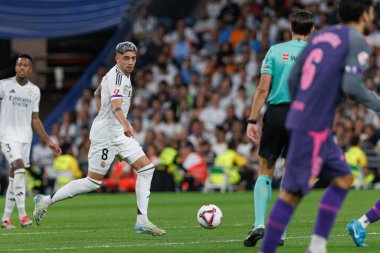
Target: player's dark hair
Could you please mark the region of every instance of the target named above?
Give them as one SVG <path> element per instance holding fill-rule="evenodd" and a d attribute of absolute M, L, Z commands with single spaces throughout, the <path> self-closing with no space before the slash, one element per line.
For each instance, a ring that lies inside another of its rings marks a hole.
<path fill-rule="evenodd" d="M 345 23 L 353 21 L 359 21 L 359 19 L 363 13 L 364 11 L 368 11 L 373 4 L 373 0 L 340 0 L 338 4 L 338 15 L 341 22 Z"/>
<path fill-rule="evenodd" d="M 350 145 L 352 146 L 356 146 L 359 145 L 360 141 L 360 137 L 356 135 L 352 137 L 350 141 Z"/>
<path fill-rule="evenodd" d="M 302 9 L 299 9 L 292 14 L 291 21 L 291 25 L 292 31 L 294 34 L 301 35 L 306 35 L 310 34 L 314 24 L 313 15 L 312 13 L 306 10 Z"/>
<path fill-rule="evenodd" d="M 30 60 L 32 64 L 33 62 L 33 58 L 28 54 L 22 54 L 18 55 L 16 62 L 17 65 L 18 60 L 21 58 L 26 58 Z"/>

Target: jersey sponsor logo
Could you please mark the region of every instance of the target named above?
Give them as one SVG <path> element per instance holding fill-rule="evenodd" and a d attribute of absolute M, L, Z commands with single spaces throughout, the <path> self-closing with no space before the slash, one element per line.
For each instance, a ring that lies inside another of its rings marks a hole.
<path fill-rule="evenodd" d="M 268 65 L 265 64 L 263 67 L 263 69 L 268 69 L 269 68 Z"/>
<path fill-rule="evenodd" d="M 13 89 L 8 93 L 16 93 L 14 89 Z"/>
<path fill-rule="evenodd" d="M 369 54 L 367 52 L 363 51 L 359 53 L 357 57 L 358 59 L 358 61 L 361 66 L 365 66 L 367 63 L 369 59 Z"/>
<path fill-rule="evenodd" d="M 120 89 L 119 88 L 115 88 L 114 91 L 113 96 L 112 94 L 112 98 L 120 97 L 124 97 L 120 94 L 119 95 Z"/>
<path fill-rule="evenodd" d="M 295 61 L 299 58 L 298 57 L 291 55 L 291 61 Z"/>
<path fill-rule="evenodd" d="M 282 59 L 285 61 L 289 60 L 289 54 L 285 53 L 282 54 Z"/>

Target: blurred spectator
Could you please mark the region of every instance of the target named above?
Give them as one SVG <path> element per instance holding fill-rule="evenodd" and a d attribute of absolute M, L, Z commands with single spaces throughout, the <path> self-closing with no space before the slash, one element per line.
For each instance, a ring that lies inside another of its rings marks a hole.
<path fill-rule="evenodd" d="M 207 0 L 206 8 L 207 12 L 211 19 L 216 19 L 220 13 L 223 7 L 224 7 L 225 1 L 219 0 Z"/>
<path fill-rule="evenodd" d="M 226 24 L 231 25 L 235 24 L 240 14 L 240 10 L 238 5 L 236 4 L 231 0 L 227 0 L 226 4 L 225 4 L 220 13 L 218 17 L 221 21 Z"/>
<path fill-rule="evenodd" d="M 165 31 L 165 27 L 161 25 L 159 25 L 155 30 L 152 40 L 148 43 L 147 47 L 146 52 L 142 52 L 142 56 L 141 60 L 143 61 L 143 65 L 150 65 L 155 64 L 157 60 L 160 53 L 164 53 L 165 54 L 169 52 L 168 49 L 168 45 L 164 40 Z"/>
<path fill-rule="evenodd" d="M 367 157 L 366 155 L 359 145 L 360 144 L 360 140 L 359 136 L 353 136 L 350 142 L 350 147 L 345 153 L 345 157 L 352 171 L 354 178 L 353 187 L 356 189 L 360 189 L 362 188 L 367 189 L 375 178 L 373 173 L 368 169 L 367 164 Z"/>
<path fill-rule="evenodd" d="M 76 134 L 76 126 L 74 122 L 74 120 L 72 116 L 72 113 L 68 111 L 65 111 L 62 116 L 62 120 L 60 126 L 59 132 L 59 136 L 66 142 L 69 143 L 73 142 L 74 139 Z"/>
<path fill-rule="evenodd" d="M 157 24 L 157 19 L 151 15 L 150 14 L 148 5 L 144 4 L 139 7 L 139 15 L 137 18 L 134 22 L 132 30 L 133 39 L 136 41 L 148 41 L 151 37 Z M 138 43 L 139 46 L 144 46 L 140 44 L 142 43 Z"/>
<path fill-rule="evenodd" d="M 216 140 L 212 145 L 212 151 L 216 153 L 216 155 L 219 155 L 226 151 L 228 146 L 226 140 L 226 134 L 224 129 L 220 126 L 215 129 L 215 134 Z"/>
<path fill-rule="evenodd" d="M 158 124 L 157 128 L 156 126 L 156 131 L 158 131 L 164 133 L 166 137 L 170 138 L 179 134 L 182 130 L 182 125 L 178 123 L 178 121 L 175 117 L 174 111 L 172 109 L 168 109 L 164 114 L 164 121 Z"/>
<path fill-rule="evenodd" d="M 227 149 L 222 153 L 217 156 L 215 160 L 215 165 L 223 167 L 228 176 L 229 184 L 234 185 L 238 185 L 242 182 L 243 182 L 240 173 L 239 175 L 239 171 L 243 169 L 243 167 L 246 163 L 246 161 L 244 157 L 238 154 L 235 150 L 236 146 L 231 142 L 230 142 Z M 213 174 L 211 179 L 214 183 L 222 179 L 216 178 L 224 175 Z M 245 182 L 244 185 L 240 186 L 245 189 Z"/>
<path fill-rule="evenodd" d="M 207 177 L 207 165 L 205 161 L 202 156 L 195 152 L 193 146 L 189 143 L 180 150 L 181 165 L 179 166 L 184 170 L 183 176 L 183 180 L 181 185 L 181 189 L 185 191 L 199 191 L 203 186 Z"/>
<path fill-rule="evenodd" d="M 91 89 L 94 90 L 99 86 L 102 80 L 102 79 L 107 72 L 107 66 L 105 64 L 101 64 L 97 67 L 97 71 L 91 78 Z"/>
<path fill-rule="evenodd" d="M 210 139 L 210 138 L 206 132 L 204 131 L 203 122 L 196 118 L 192 120 L 192 121 L 190 124 L 190 133 L 188 137 L 188 141 L 195 147 L 199 147 L 200 143 L 204 140 Z"/>
<path fill-rule="evenodd" d="M 78 161 L 73 155 L 72 146 L 68 143 L 64 143 L 62 146 L 62 154 L 56 157 L 53 164 L 54 170 L 56 174 L 56 179 L 55 190 L 60 188 L 75 179 L 81 178 L 83 175 L 82 171 L 80 170 Z"/>
<path fill-rule="evenodd" d="M 214 29 L 216 24 L 215 19 L 210 18 L 208 13 L 207 10 L 207 5 L 202 5 L 199 12 L 199 17 L 194 26 L 194 31 L 197 33 L 201 40 L 203 42 L 209 35 Z"/>
<path fill-rule="evenodd" d="M 219 94 L 215 93 L 213 93 L 211 99 L 210 104 L 200 112 L 199 119 L 202 120 L 205 124 L 205 129 L 209 131 L 211 131 L 215 129 L 215 127 L 222 124 L 226 118 L 226 114 L 224 110 L 219 106 L 220 104 L 220 98 Z"/>
<path fill-rule="evenodd" d="M 198 39 L 193 29 L 189 27 L 186 27 L 185 21 L 183 19 L 179 19 L 176 24 L 176 30 L 169 34 L 165 36 L 164 37 L 164 41 L 169 44 L 170 44 L 181 39 L 182 40 L 190 41 L 193 43 L 198 43 Z"/>
<path fill-rule="evenodd" d="M 137 178 L 137 174 L 131 166 L 127 162 L 123 161 L 115 161 L 110 171 L 109 176 L 103 179 L 101 187 L 101 191 L 108 192 L 134 192 Z"/>
<path fill-rule="evenodd" d="M 50 150 L 46 143 L 41 140 L 39 140 L 39 142 L 33 147 L 32 158 L 32 163 L 38 173 L 38 174 L 42 175 L 43 181 L 45 182 L 41 182 L 45 185 L 45 194 L 51 194 L 53 191 L 55 181 L 56 177 L 55 172 L 53 167 L 53 163 L 55 158 L 55 156 Z"/>

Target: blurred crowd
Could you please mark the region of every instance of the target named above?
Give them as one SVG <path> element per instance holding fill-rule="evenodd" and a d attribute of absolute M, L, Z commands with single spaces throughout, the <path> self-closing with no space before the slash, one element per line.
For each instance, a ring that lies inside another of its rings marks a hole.
<path fill-rule="evenodd" d="M 258 166 L 257 161 L 258 148 L 245 136 L 246 120 L 249 115 L 252 99 L 259 81 L 261 63 L 268 49 L 274 44 L 290 40 L 289 16 L 295 9 L 306 8 L 315 15 L 315 27 L 319 29 L 338 22 L 334 1 L 312 0 L 203 0 L 196 17 L 176 20 L 157 18 L 151 15 L 148 6 L 142 5 L 132 27 L 132 41 L 139 47 L 139 56 L 133 78 L 133 101 L 128 117 L 135 130 L 135 138 L 143 147 L 148 156 L 157 166 L 155 177 L 152 184 L 152 190 L 201 190 L 207 179 L 207 168 L 220 166 L 227 171 L 230 185 L 236 190 L 244 190 L 252 188 Z M 70 164 L 73 178 L 87 174 L 87 158 L 90 142 L 88 137 L 91 124 L 97 112 L 92 92 L 100 82 L 102 77 L 110 66 L 101 65 L 92 79 L 91 88 L 85 91 L 77 103 L 75 111 L 64 113 L 60 122 L 55 123 L 51 131 L 52 138 L 64 148 L 64 154 L 69 156 L 71 160 Z M 367 151 L 380 152 L 380 120 L 378 114 L 348 100 L 343 102 L 336 114 L 334 133 L 336 140 L 344 150 L 349 149 L 352 137 L 359 137 L 359 146 Z M 368 37 L 373 49 L 369 67 L 365 74 L 365 83 L 369 89 L 380 95 L 380 24 L 375 22 Z M 105 182 L 103 187 L 104 191 L 127 191 L 133 189 L 133 170 L 123 162 L 116 161 L 108 176 L 110 182 Z M 47 178 L 59 178 L 60 170 L 54 167 L 54 158 L 44 143 L 38 143 L 33 150 L 33 163 L 39 170 L 43 169 Z M 378 2 L 376 10 L 377 15 L 376 22 L 380 21 L 380 7 Z M 124 184 L 120 183 L 123 178 L 131 180 Z M 216 181 L 223 179 L 215 177 Z"/>

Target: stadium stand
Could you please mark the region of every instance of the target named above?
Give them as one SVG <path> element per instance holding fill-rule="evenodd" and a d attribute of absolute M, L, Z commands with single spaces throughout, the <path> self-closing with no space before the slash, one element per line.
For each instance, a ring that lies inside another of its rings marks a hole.
<path fill-rule="evenodd" d="M 111 57 L 114 44 L 122 39 L 131 40 L 139 47 L 139 60 L 133 78 L 134 92 L 133 103 L 128 118 L 136 130 L 136 137 L 153 160 L 159 164 L 162 151 L 172 148 L 178 151 L 157 171 L 152 184 L 152 190 L 182 190 L 178 186 L 185 174 L 184 165 L 178 157 L 190 142 L 196 153 L 203 158 L 209 167 L 215 166 L 214 158 L 226 151 L 230 143 L 234 144 L 236 152 L 249 162 L 239 167 L 240 177 L 246 179 L 236 183 L 233 189 L 251 189 L 257 169 L 258 149 L 245 137 L 245 120 L 249 114 L 252 98 L 259 80 L 261 62 L 270 46 L 290 39 L 288 18 L 290 13 L 297 8 L 308 8 L 315 16 L 315 24 L 318 29 L 337 22 L 336 9 L 332 0 L 259 1 L 247 0 L 202 0 L 193 2 L 187 12 L 180 11 L 175 15 L 167 15 L 176 10 L 175 1 L 170 1 L 171 11 L 157 1 L 134 1 L 131 8 L 138 11 L 134 12 L 135 17 L 124 19 L 113 36 L 98 55 L 94 59 L 66 96 L 60 101 L 45 121 L 45 125 L 60 144 L 69 140 L 82 168 L 86 168 L 86 155 L 89 147 L 88 130 L 95 115 L 92 94 L 83 90 L 92 89 L 91 80 L 96 74 L 97 67 Z M 360 144 L 368 155 L 368 167 L 376 173 L 375 183 L 380 180 L 380 120 L 377 114 L 351 101 L 344 101 L 337 112 L 334 128 L 334 138 L 345 151 L 349 147 L 350 139 L 354 136 L 360 136 Z M 380 95 L 380 3 L 376 3 L 377 18 L 368 37 L 373 49 L 365 80 L 367 87 Z M 15 36 L 18 30 L 10 27 L 8 31 L 0 31 L 0 38 Z M 155 180 L 167 180 L 167 176 L 171 178 L 171 187 L 167 188 Z M 72 115 L 71 126 L 64 123 L 63 115 Z M 10 8 L 0 9 L 0 22 L 5 11 Z M 32 32 L 24 33 L 20 29 L 21 35 L 32 37 Z M 50 30 L 51 35 L 65 36 Z M 120 17 L 128 7 L 118 12 Z M 35 166 L 39 166 L 38 160 L 34 160 Z M 122 170 L 119 163 L 116 170 Z M 14 1 L 4 1 L 14 5 Z M 107 2 L 119 3 L 117 0 Z M 114 10 L 110 4 L 109 11 Z M 120 1 L 127 4 L 131 1 Z"/>

